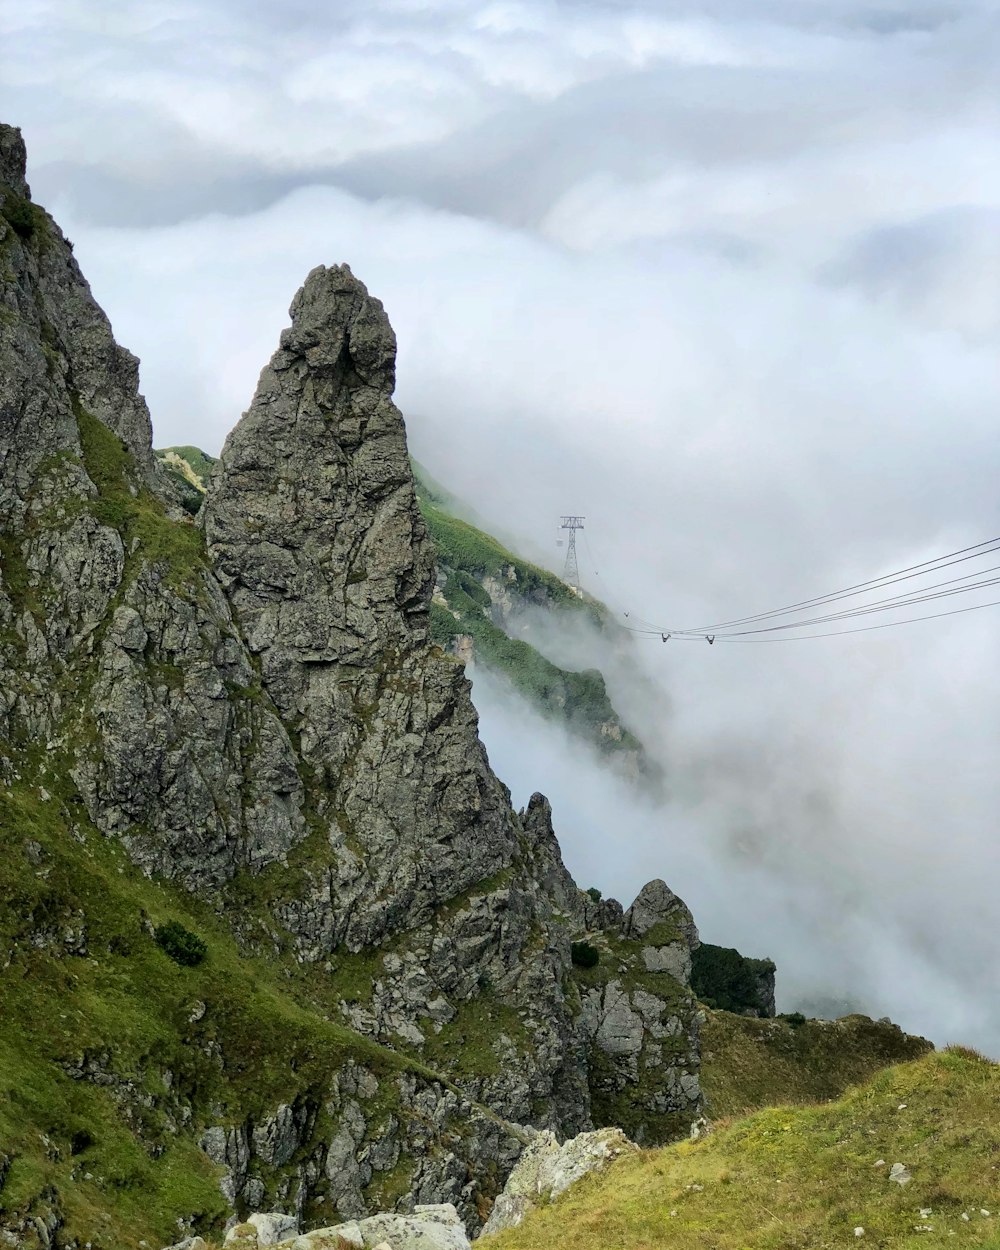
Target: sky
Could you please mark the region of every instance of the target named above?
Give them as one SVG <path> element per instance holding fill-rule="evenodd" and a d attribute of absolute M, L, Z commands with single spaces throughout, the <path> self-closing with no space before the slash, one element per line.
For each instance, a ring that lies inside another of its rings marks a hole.
<path fill-rule="evenodd" d="M 120 341 L 137 353 L 158 443 L 220 448 L 276 343 L 293 293 L 314 264 L 346 261 L 385 304 L 399 339 L 397 394 L 416 456 L 518 549 L 558 569 L 557 517 L 583 514 L 582 582 L 616 610 L 667 627 L 742 616 L 827 592 L 1000 534 L 998 413 L 1000 362 L 1000 10 L 989 0 L 596 0 L 589 2 L 154 0 L 25 0 L 0 11 L 2 117 L 25 130 L 33 192 L 59 219 Z M 648 877 L 663 876 L 690 904 L 705 938 L 777 960 L 780 1007 L 848 1002 L 944 1042 L 960 1039 L 1000 1055 L 1000 768 L 1000 607 L 882 631 L 769 646 L 635 643 L 640 682 L 606 658 L 615 701 L 667 772 L 666 799 L 643 797 L 477 672 L 474 690 L 491 759 L 520 804 L 536 789 L 549 794 L 567 860 L 582 882 L 629 900 Z M 589 643 L 552 638 L 554 653 Z"/>

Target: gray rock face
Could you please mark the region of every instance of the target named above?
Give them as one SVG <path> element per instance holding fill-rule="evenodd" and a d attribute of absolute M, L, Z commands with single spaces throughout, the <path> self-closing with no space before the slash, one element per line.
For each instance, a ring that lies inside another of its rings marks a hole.
<path fill-rule="evenodd" d="M 251 408 L 227 440 L 201 514 L 210 555 L 262 673 L 264 685 L 320 785 L 319 811 L 338 850 L 336 896 L 314 901 L 329 917 L 308 916 L 302 923 L 327 927 L 329 943 L 357 949 L 430 915 L 433 906 L 511 865 L 517 837 L 506 794 L 489 770 L 461 668 L 432 654 L 427 642 L 427 614 L 433 579 L 433 556 L 415 498 L 401 415 L 393 403 L 395 339 L 382 307 L 343 266 L 313 271 L 291 305 L 292 324 L 261 380 Z"/>
<path fill-rule="evenodd" d="M 686 907 L 660 882 L 646 887 L 630 909 L 580 893 L 562 863 L 547 801 L 537 795 L 520 815 L 488 765 L 463 668 L 427 642 L 434 559 L 415 500 L 401 415 L 392 402 L 395 340 L 382 308 L 345 267 L 313 270 L 291 306 L 292 321 L 214 472 L 198 528 L 177 508 L 155 462 L 134 357 L 118 347 L 55 223 L 36 208 L 20 232 L 0 215 L 0 780 L 41 783 L 38 756 L 66 794 L 66 837 L 115 839 L 144 874 L 198 894 L 249 952 L 268 958 L 318 1015 L 348 1024 L 364 1062 L 348 1056 L 307 1091 L 295 1083 L 269 1107 L 214 1109 L 216 1097 L 189 1085 L 161 1100 L 172 1131 L 191 1134 L 223 1170 L 222 1191 L 233 1210 L 321 1211 L 364 1221 L 387 1186 L 400 1208 L 451 1201 L 473 1229 L 517 1158 L 529 1124 L 570 1135 L 627 1114 L 631 1135 L 651 1140 L 684 1131 L 698 1110 L 696 1020 L 683 956 L 698 938 Z M 119 1093 L 122 1114 L 145 1093 L 141 1075 L 95 1068 L 91 1056 L 67 1056 L 64 1072 Z M 86 914 L 34 935 L 41 947 L 67 959 L 93 956 Z M 206 1070 L 224 1070 L 227 1038 L 212 1033 L 213 1011 L 201 998 L 179 1016 L 198 1034 Z M 16 132 L 0 126 L 0 177 L 25 202 L 24 149 Z M 570 944 L 579 937 L 601 946 L 598 970 L 575 969 Z M 373 1043 L 414 1056 L 449 1079 L 395 1066 Z M 279 1071 L 286 1056 L 274 1048 L 261 1060 Z"/>

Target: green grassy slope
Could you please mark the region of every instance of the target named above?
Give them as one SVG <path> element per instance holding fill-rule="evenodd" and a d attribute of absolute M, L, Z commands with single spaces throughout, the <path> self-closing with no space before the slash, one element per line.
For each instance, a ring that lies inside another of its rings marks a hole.
<path fill-rule="evenodd" d="M 0 1212 L 24 1215 L 52 1204 L 45 1196 L 56 1191 L 65 1221 L 63 1236 L 109 1247 L 135 1246 L 142 1236 L 159 1245 L 174 1240 L 176 1215 L 194 1215 L 196 1228 L 210 1228 L 226 1215 L 215 1168 L 196 1146 L 199 1131 L 211 1123 L 237 1123 L 304 1096 L 323 1103 L 332 1073 L 352 1058 L 380 1076 L 409 1071 L 427 1075 L 429 1069 L 329 1021 L 288 959 L 251 957 L 237 948 L 225 919 L 184 891 L 150 881 L 136 871 L 121 848 L 92 829 L 71 784 L 46 771 L 43 786 L 22 781 L 0 792 L 0 953 L 0 1140 L 7 1165 L 0 1157 Z M 207 943 L 207 957 L 196 967 L 176 963 L 154 939 L 155 929 L 175 920 Z"/>
<path fill-rule="evenodd" d="M 702 1056 L 701 1076 L 709 1118 L 730 1117 L 763 1107 L 792 1102 L 824 1101 L 839 1096 L 850 1086 L 868 1078 L 887 1065 L 921 1057 L 932 1049 L 930 1041 L 904 1033 L 897 1025 L 856 1015 L 835 1021 L 803 1019 L 797 1016 L 757 1019 L 722 1011 L 708 1011 L 701 1032 Z"/>
<path fill-rule="evenodd" d="M 820 1106 L 769 1108 L 742 1119 L 697 1142 L 687 1142 L 616 1162 L 602 1174 L 589 1176 L 550 1205 L 529 1214 L 522 1226 L 483 1241 L 483 1250 L 579 1250 L 584 1247 L 618 1250 L 837 1250 L 849 1245 L 899 1247 L 1000 1247 L 1000 1067 L 959 1048 L 887 1069 L 834 1103 Z M 899 1161 L 910 1171 L 913 1180 L 901 1186 L 888 1179 L 891 1166 Z"/>
<path fill-rule="evenodd" d="M 555 665 L 526 640 L 512 637 L 490 617 L 491 598 L 483 583 L 491 578 L 521 599 L 556 613 L 567 612 L 584 617 L 594 629 L 611 629 L 610 615 L 604 605 L 588 596 L 579 594 L 555 575 L 517 556 L 488 534 L 455 514 L 456 503 L 417 463 L 413 463 L 419 504 L 433 541 L 444 580 L 441 601 L 433 602 L 431 612 L 432 638 L 446 649 L 460 636 L 471 637 L 477 661 L 501 676 L 548 717 L 563 722 L 569 729 L 611 755 L 618 752 L 642 753 L 641 743 L 622 723 L 610 700 L 603 675 L 597 670 L 570 671 Z"/>

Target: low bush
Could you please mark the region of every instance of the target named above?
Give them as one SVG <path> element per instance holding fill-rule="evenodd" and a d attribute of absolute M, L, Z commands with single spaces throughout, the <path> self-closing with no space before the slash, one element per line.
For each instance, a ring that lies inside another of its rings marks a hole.
<path fill-rule="evenodd" d="M 203 940 L 176 921 L 170 921 L 155 929 L 155 940 L 169 957 L 181 966 L 195 966 L 203 962 L 207 954 L 207 945 Z"/>
<path fill-rule="evenodd" d="M 572 962 L 575 966 L 586 969 L 592 968 L 598 964 L 600 956 L 598 950 L 588 942 L 583 941 L 571 943 L 571 954 Z"/>
<path fill-rule="evenodd" d="M 25 198 L 12 194 L 8 194 L 3 203 L 2 214 L 18 236 L 24 240 L 31 238 L 35 230 L 35 215 L 31 202 Z"/>

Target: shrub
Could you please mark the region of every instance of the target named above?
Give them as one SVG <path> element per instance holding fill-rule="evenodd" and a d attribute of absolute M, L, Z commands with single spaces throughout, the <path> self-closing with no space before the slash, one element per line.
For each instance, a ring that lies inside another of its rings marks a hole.
<path fill-rule="evenodd" d="M 602 901 L 602 893 L 597 887 L 589 887 L 586 892 L 593 902 L 598 903 Z"/>
<path fill-rule="evenodd" d="M 805 1025 L 807 1021 L 806 1016 L 802 1013 L 797 1011 L 789 1013 L 782 1013 L 779 1018 L 788 1023 L 791 1028 L 796 1029 Z"/>
<path fill-rule="evenodd" d="M 572 962 L 575 966 L 586 969 L 591 968 L 597 965 L 600 957 L 599 952 L 594 946 L 586 941 L 571 943 L 571 956 Z"/>
<path fill-rule="evenodd" d="M 2 212 L 4 217 L 20 238 L 24 240 L 31 238 L 35 230 L 35 216 L 31 202 L 25 198 L 9 193 L 3 204 Z"/>
<path fill-rule="evenodd" d="M 157 943 L 172 960 L 182 966 L 196 966 L 204 960 L 207 954 L 207 945 L 203 940 L 176 921 L 170 921 L 156 928 L 154 935 Z"/>

